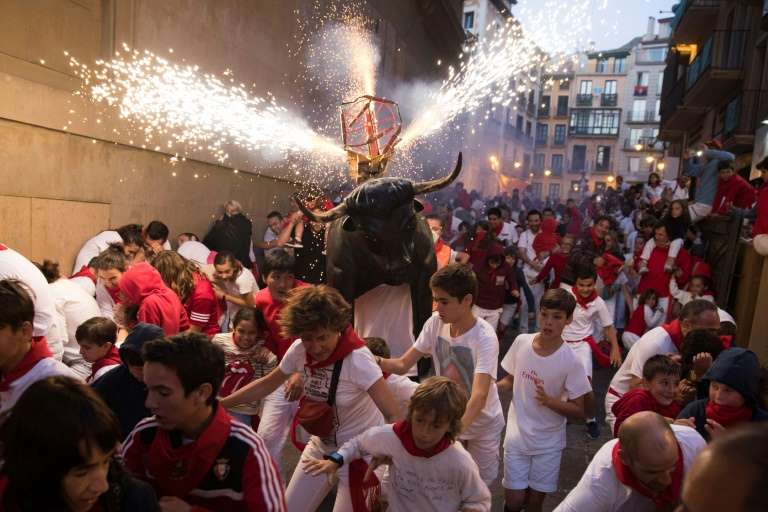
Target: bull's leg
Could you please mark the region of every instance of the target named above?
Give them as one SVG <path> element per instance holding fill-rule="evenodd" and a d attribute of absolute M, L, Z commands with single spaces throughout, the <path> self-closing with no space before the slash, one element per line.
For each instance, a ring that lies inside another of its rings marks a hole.
<path fill-rule="evenodd" d="M 424 325 L 432 313 L 432 294 L 429 285 L 430 276 L 423 271 L 410 286 L 414 333 L 414 337 L 418 338 Z M 417 368 L 419 379 L 423 379 L 433 373 L 431 358 L 421 358 L 417 364 Z"/>

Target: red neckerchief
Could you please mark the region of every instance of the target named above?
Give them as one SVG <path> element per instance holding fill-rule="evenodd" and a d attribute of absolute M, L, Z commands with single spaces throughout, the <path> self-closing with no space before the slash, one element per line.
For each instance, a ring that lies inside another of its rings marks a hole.
<path fill-rule="evenodd" d="M 7 246 L 4 245 L 0 243 L 0 250 L 7 250 Z"/>
<path fill-rule="evenodd" d="M 595 248 L 600 250 L 602 249 L 605 241 L 597 237 L 594 227 L 593 227 L 591 228 L 590 229 L 590 234 L 593 244 Z"/>
<path fill-rule="evenodd" d="M 504 226 L 503 223 L 497 228 L 494 228 L 494 234 L 498 236 L 502 231 Z"/>
<path fill-rule="evenodd" d="M 589 308 L 589 304 L 597 298 L 597 294 L 594 289 L 591 294 L 587 297 L 582 297 L 578 291 L 576 286 L 573 286 L 571 290 L 577 301 L 578 305 L 585 309 Z"/>
<path fill-rule="evenodd" d="M 171 440 L 171 432 L 159 429 L 150 446 L 147 456 L 147 473 L 154 476 L 159 495 L 172 496 L 183 498 L 198 486 L 210 469 L 229 438 L 231 423 L 231 419 L 223 407 L 216 404 L 216 409 L 210 422 L 197 439 L 192 442 L 174 447 Z M 175 431 L 174 435 L 180 434 Z"/>
<path fill-rule="evenodd" d="M 355 350 L 360 348 L 365 347 L 365 343 L 354 331 L 350 324 L 345 330 L 340 337 L 336 347 L 331 355 L 325 361 L 316 362 L 312 361 L 307 353 L 305 367 L 312 369 L 323 368 L 334 364 L 348 355 Z"/>
<path fill-rule="evenodd" d="M 15 367 L 0 378 L 0 391 L 4 392 L 9 390 L 12 383 L 23 376 L 33 368 L 40 361 L 53 355 L 48 346 L 44 335 L 37 337 L 33 337 L 29 351 L 25 355 L 19 363 Z"/>
<path fill-rule="evenodd" d="M 733 336 L 729 335 L 720 335 L 719 337 L 721 341 L 724 350 L 732 347 L 733 343 Z"/>
<path fill-rule="evenodd" d="M 623 463 L 619 456 L 620 442 L 617 441 L 612 451 L 612 464 L 618 480 L 623 484 L 642 495 L 652 500 L 657 510 L 665 509 L 672 505 L 676 505 L 679 500 L 682 482 L 684 477 L 683 456 L 679 443 L 677 443 L 678 453 L 678 458 L 675 467 L 671 476 L 671 483 L 662 493 L 655 493 L 649 489 L 635 477 L 630 468 Z"/>
<path fill-rule="evenodd" d="M 93 281 L 95 285 L 97 281 L 96 277 L 88 266 L 84 265 L 77 273 L 70 275 L 70 279 L 78 277 L 86 277 Z"/>
<path fill-rule="evenodd" d="M 670 336 L 673 343 L 680 352 L 682 350 L 683 336 L 680 325 L 680 321 L 677 319 L 669 323 L 661 325 L 662 327 Z"/>
<path fill-rule="evenodd" d="M 413 438 L 411 426 L 408 421 L 399 421 L 393 425 L 393 430 L 407 452 L 412 455 L 418 457 L 423 457 L 428 458 L 438 454 L 448 448 L 452 443 L 447 437 L 443 437 L 436 445 L 429 450 L 424 450 L 416 446 Z"/>
<path fill-rule="evenodd" d="M 120 365 L 121 361 L 118 349 L 113 345 L 104 357 L 101 358 L 94 362 L 91 367 L 92 368 L 91 379 L 95 376 L 99 370 L 105 367 L 109 366 Z"/>
<path fill-rule="evenodd" d="M 707 419 L 711 419 L 717 422 L 726 428 L 741 423 L 748 422 L 752 419 L 753 415 L 752 409 L 745 405 L 738 407 L 729 406 L 717 404 L 709 400 L 706 405 L 705 414 Z"/>

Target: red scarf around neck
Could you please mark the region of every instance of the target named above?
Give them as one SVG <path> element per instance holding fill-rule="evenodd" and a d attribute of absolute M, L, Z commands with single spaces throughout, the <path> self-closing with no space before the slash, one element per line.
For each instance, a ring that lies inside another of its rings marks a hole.
<path fill-rule="evenodd" d="M 589 308 L 589 304 L 597 298 L 597 294 L 594 289 L 591 294 L 587 297 L 583 297 L 578 291 L 577 287 L 573 286 L 571 290 L 576 299 L 578 305 L 585 309 Z"/>
<path fill-rule="evenodd" d="M 707 419 L 713 420 L 727 428 L 731 426 L 750 421 L 753 416 L 753 412 L 751 408 L 745 405 L 738 407 L 729 406 L 717 404 L 710 400 L 706 404 L 705 414 Z"/>
<path fill-rule="evenodd" d="M 682 351 L 683 335 L 681 330 L 680 321 L 677 319 L 667 324 L 663 324 L 662 327 L 670 336 L 673 343 L 679 351 Z"/>
<path fill-rule="evenodd" d="M 85 277 L 91 280 L 95 284 L 97 283 L 97 279 L 91 270 L 86 264 L 76 273 L 71 275 L 70 279 L 78 277 Z"/>
<path fill-rule="evenodd" d="M 649 489 L 639 480 L 635 476 L 629 467 L 622 462 L 619 456 L 620 442 L 617 441 L 612 451 L 612 462 L 615 474 L 620 482 L 635 491 L 651 500 L 658 510 L 666 509 L 677 504 L 679 500 L 682 483 L 684 475 L 683 460 L 683 455 L 679 443 L 677 443 L 678 457 L 675 467 L 671 476 L 671 483 L 662 493 L 656 493 Z"/>
<path fill-rule="evenodd" d="M 416 446 L 412 433 L 411 424 L 407 421 L 401 421 L 393 424 L 393 429 L 406 451 L 413 456 L 429 458 L 440 453 L 449 447 L 452 443 L 447 437 L 443 437 L 435 446 L 428 450 L 424 450 Z"/>
<path fill-rule="evenodd" d="M 209 423 L 197 439 L 192 442 L 175 447 L 171 440 L 171 433 L 162 429 L 158 430 L 149 449 L 147 460 L 147 472 L 156 478 L 156 491 L 162 496 L 175 496 L 183 499 L 199 484 L 210 470 L 229 437 L 231 425 L 231 420 L 224 408 L 216 404 L 216 409 Z"/>
<path fill-rule="evenodd" d="M 91 378 L 95 376 L 99 370 L 107 366 L 120 365 L 122 362 L 118 350 L 113 344 L 111 348 L 105 356 L 92 363 L 92 367 Z"/>
<path fill-rule="evenodd" d="M 312 369 L 323 368 L 334 364 L 338 361 L 343 359 L 353 351 L 360 348 L 365 347 L 365 343 L 354 331 L 350 324 L 340 336 L 336 347 L 330 356 L 326 360 L 317 362 L 313 361 L 307 353 L 305 367 Z"/>
<path fill-rule="evenodd" d="M 9 371 L 0 378 L 0 391 L 8 391 L 12 383 L 23 376 L 35 366 L 40 361 L 53 355 L 48 346 L 44 336 L 33 337 L 29 351 L 24 356 L 20 362 L 13 369 Z"/>

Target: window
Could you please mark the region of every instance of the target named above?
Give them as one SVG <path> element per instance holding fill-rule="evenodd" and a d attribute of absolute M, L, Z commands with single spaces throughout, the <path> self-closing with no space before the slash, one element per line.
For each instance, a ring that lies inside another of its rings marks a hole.
<path fill-rule="evenodd" d="M 624 57 L 618 57 L 614 59 L 613 73 L 624 73 L 626 70 L 626 58 Z"/>
<path fill-rule="evenodd" d="M 542 184 L 540 183 L 532 183 L 530 186 L 530 190 L 533 196 L 537 198 L 541 198 L 542 190 Z"/>
<path fill-rule="evenodd" d="M 610 162 L 611 146 L 598 146 L 597 149 L 595 165 L 596 170 L 601 171 L 606 171 L 610 169 Z"/>
<path fill-rule="evenodd" d="M 604 94 L 608 95 L 609 94 L 617 94 L 617 81 L 615 80 L 609 80 L 605 81 Z"/>
<path fill-rule="evenodd" d="M 523 123 L 524 121 L 522 115 L 517 115 L 516 120 L 516 129 L 520 132 L 522 132 L 523 128 Z"/>
<path fill-rule="evenodd" d="M 553 154 L 551 158 L 551 170 L 554 176 L 559 176 L 562 174 L 564 159 L 563 155 L 559 154 Z"/>
<path fill-rule="evenodd" d="M 640 169 L 641 158 L 637 157 L 630 157 L 628 162 L 629 170 L 630 173 L 638 173 Z"/>
<path fill-rule="evenodd" d="M 592 81 L 590 80 L 584 80 L 580 81 L 579 94 L 592 94 Z"/>
<path fill-rule="evenodd" d="M 608 59 L 606 58 L 601 58 L 597 60 L 596 65 L 596 73 L 606 73 L 608 69 Z"/>
<path fill-rule="evenodd" d="M 523 171 L 527 173 L 530 169 L 531 158 L 530 154 L 525 154 L 523 158 Z"/>
<path fill-rule="evenodd" d="M 537 123 L 536 130 L 536 144 L 546 144 L 548 137 L 548 124 Z"/>
<path fill-rule="evenodd" d="M 570 86 L 570 81 L 569 79 L 565 79 L 560 82 L 559 90 L 569 90 Z"/>
<path fill-rule="evenodd" d="M 657 92 L 655 93 L 660 96 L 662 91 L 664 77 L 664 73 L 662 72 L 658 74 Z"/>
<path fill-rule="evenodd" d="M 581 171 L 585 170 L 586 166 L 586 146 L 582 145 L 573 145 L 572 161 L 573 171 Z"/>
<path fill-rule="evenodd" d="M 538 115 L 544 117 L 549 116 L 550 110 L 550 100 L 551 102 L 550 96 L 546 95 L 545 96 L 541 96 L 538 109 Z"/>
<path fill-rule="evenodd" d="M 638 72 L 637 75 L 637 81 L 636 85 L 640 86 L 647 87 L 649 83 L 649 73 L 647 72 Z"/>
<path fill-rule="evenodd" d="M 464 13 L 464 23 L 463 25 L 465 30 L 470 30 L 474 28 L 474 11 L 469 11 Z"/>
<path fill-rule="evenodd" d="M 657 99 L 655 103 L 655 121 L 660 121 L 660 99 Z"/>
<path fill-rule="evenodd" d="M 618 135 L 619 128 L 620 110 L 616 109 L 578 109 L 571 112 L 570 125 L 570 135 L 602 135 L 613 136 Z"/>
<path fill-rule="evenodd" d="M 532 134 L 532 124 L 530 121 L 526 121 L 526 125 L 525 134 L 530 137 Z"/>
<path fill-rule="evenodd" d="M 553 140 L 554 145 L 564 145 L 566 137 L 566 125 L 562 124 L 555 125 L 554 134 L 554 142 Z"/>
<path fill-rule="evenodd" d="M 630 113 L 630 121 L 639 121 L 641 122 L 645 119 L 646 105 L 647 107 L 646 100 L 633 100 L 633 107 Z"/>
<path fill-rule="evenodd" d="M 633 146 L 638 143 L 642 139 L 643 131 L 642 129 L 632 128 L 631 130 L 630 128 L 629 143 Z"/>
<path fill-rule="evenodd" d="M 557 117 L 564 117 L 568 115 L 568 106 L 569 96 L 558 96 L 557 107 Z"/>
<path fill-rule="evenodd" d="M 545 166 L 545 161 L 546 155 L 542 153 L 539 153 L 534 155 L 533 166 L 533 171 L 543 171 Z"/>
<path fill-rule="evenodd" d="M 560 183 L 550 183 L 549 185 L 548 196 L 553 199 L 561 197 L 560 196 Z"/>

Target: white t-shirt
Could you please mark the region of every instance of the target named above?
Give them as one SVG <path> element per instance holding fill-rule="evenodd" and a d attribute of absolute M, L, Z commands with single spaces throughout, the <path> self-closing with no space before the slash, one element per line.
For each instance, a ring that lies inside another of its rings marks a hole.
<path fill-rule="evenodd" d="M 516 224 L 512 222 L 505 222 L 503 224 L 501 232 L 497 235 L 497 239 L 501 241 L 507 245 L 511 245 L 517 243 L 519 238 L 517 232 L 516 228 Z"/>
<path fill-rule="evenodd" d="M 92 279 L 88 277 L 84 276 L 77 276 L 69 278 L 70 281 L 76 284 L 91 297 L 95 296 L 96 285 Z"/>
<path fill-rule="evenodd" d="M 499 344 L 494 328 L 483 319 L 477 318 L 475 324 L 470 330 L 458 337 L 451 337 L 450 326 L 442 321 L 436 312 L 426 322 L 414 346 L 419 351 L 430 356 L 437 375 L 448 377 L 457 382 L 470 397 L 475 374 L 488 374 L 494 382 L 497 375 Z M 503 413 L 496 386 L 492 382 L 488 394 L 484 408 L 474 421 L 460 437 L 467 440 L 486 437 L 504 424 Z"/>
<path fill-rule="evenodd" d="M 29 291 L 34 304 L 33 336 L 46 336 L 46 341 L 55 358 L 61 360 L 63 353 L 64 338 L 61 337 L 61 330 L 56 328 L 57 315 L 53 297 L 46 279 L 37 267 L 25 257 L 12 249 L 0 245 L 0 280 L 15 279 L 25 284 Z"/>
<path fill-rule="evenodd" d="M 63 361 L 68 365 L 85 363 L 79 351 L 79 347 L 75 335 L 77 328 L 83 323 L 91 318 L 100 316 L 100 309 L 94 297 L 89 295 L 77 284 L 64 277 L 49 285 L 53 296 L 56 310 L 60 318 L 60 327 L 63 331 L 65 341 L 64 348 Z"/>
<path fill-rule="evenodd" d="M 612 452 L 618 440 L 612 439 L 603 445 L 595 455 L 577 485 L 556 508 L 554 512 L 653 512 L 657 509 L 651 500 L 621 483 L 616 476 L 612 461 Z M 706 446 L 706 442 L 693 428 L 683 426 L 673 425 L 671 427 L 680 446 L 682 452 L 684 474 L 689 470 L 697 454 Z"/>
<path fill-rule="evenodd" d="M 237 277 L 234 281 L 217 281 L 218 284 L 221 284 L 226 294 L 239 297 L 245 294 L 253 294 L 259 290 L 257 282 L 251 270 L 243 267 Z M 242 307 L 229 301 L 226 301 L 227 308 L 225 314 L 225 318 L 220 323 L 223 331 L 229 331 L 230 327 L 235 315 Z"/>
<path fill-rule="evenodd" d="M 548 395 L 565 400 L 573 400 L 586 394 L 592 390 L 584 369 L 571 349 L 565 342 L 551 355 L 544 357 L 537 354 L 533 348 L 533 342 L 537 334 L 521 334 L 515 340 L 501 362 L 502 368 L 513 376 L 513 397 L 509 407 L 505 440 L 505 445 L 511 444 L 518 452 L 531 455 L 563 450 L 566 445 L 566 418 L 550 409 L 541 405 L 536 398 L 536 382 L 541 383 Z"/>
<path fill-rule="evenodd" d="M 594 331 L 594 325 L 596 321 L 603 328 L 613 325 L 613 317 L 602 298 L 598 296 L 596 299 L 589 303 L 586 309 L 577 303 L 571 322 L 565 328 L 562 334 L 563 339 L 567 341 L 580 341 L 592 335 Z M 569 293 L 573 294 L 571 289 Z"/>
<path fill-rule="evenodd" d="M 400 357 L 414 345 L 412 303 L 409 283 L 405 283 L 397 286 L 392 286 L 384 284 L 375 287 L 356 299 L 354 303 L 354 322 L 355 330 L 361 338 L 372 337 L 379 337 L 385 340 L 394 359 Z M 408 375 L 417 375 L 415 366 L 409 370 Z"/>
<path fill-rule="evenodd" d="M 532 261 L 536 259 L 536 253 L 533 248 L 533 244 L 536 234 L 532 233 L 529 228 L 521 234 L 518 241 L 517 248 L 525 250 L 527 257 Z M 528 280 L 535 278 L 538 274 L 540 272 L 527 263 L 524 263 L 523 270 L 524 274 Z"/>
<path fill-rule="evenodd" d="M 459 442 L 455 442 L 441 452 L 431 457 L 420 457 L 409 454 L 395 433 L 392 425 L 384 425 L 370 429 L 346 443 L 338 451 L 346 463 L 368 455 L 375 456 L 388 456 L 393 460 L 389 468 L 389 483 L 387 490 L 388 509 L 393 512 L 410 511 L 428 512 L 463 511 L 483 512 L 491 510 L 491 496 L 487 486 L 480 477 L 477 465 L 469 454 Z"/>
<path fill-rule="evenodd" d="M 117 231 L 107 230 L 99 233 L 85 242 L 79 251 L 76 257 L 74 267 L 72 273 L 77 273 L 83 266 L 87 266 L 92 259 L 108 248 L 111 243 L 122 243 L 123 241 L 121 237 Z"/>
<path fill-rule="evenodd" d="M 10 383 L 8 391 L 0 391 L 0 424 L 4 423 L 9 413 L 26 389 L 35 382 L 53 376 L 63 376 L 70 377 L 82 382 L 84 380 L 63 363 L 50 357 L 48 357 L 39 361 L 26 373 Z"/>
<path fill-rule="evenodd" d="M 264 242 L 270 242 L 276 240 L 280 234 L 276 234 L 271 228 L 267 227 L 264 234 L 263 239 Z M 273 251 L 280 247 L 273 247 L 265 250 L 265 254 L 268 254 Z"/>
<path fill-rule="evenodd" d="M 629 386 L 633 377 L 642 378 L 642 370 L 645 363 L 651 357 L 658 354 L 666 354 L 668 353 L 677 354 L 678 350 L 667 331 L 662 327 L 657 327 L 645 333 L 631 348 L 626 358 L 619 369 L 611 380 L 610 387 L 621 395 L 629 391 Z"/>
<path fill-rule="evenodd" d="M 418 384 L 409 378 L 402 375 L 391 374 L 384 379 L 386 380 L 388 387 L 403 414 L 403 418 L 407 416 L 407 412 L 411 397 L 413 393 L 418 386 Z"/>
<path fill-rule="evenodd" d="M 338 424 L 335 436 L 321 439 L 326 445 L 339 446 L 370 428 L 384 424 L 383 416 L 367 391 L 375 382 L 384 377 L 373 355 L 367 347 L 354 350 L 344 358 L 336 391 L 335 408 Z M 280 371 L 287 375 L 299 372 L 303 373 L 304 387 L 304 395 L 312 400 L 327 401 L 333 370 L 333 366 L 313 370 L 305 367 L 306 351 L 299 338 L 289 347 L 279 365 Z"/>
<path fill-rule="evenodd" d="M 177 252 L 180 255 L 186 259 L 194 262 L 200 265 L 207 265 L 209 256 L 211 252 L 211 250 L 201 242 L 189 240 L 179 246 Z"/>

